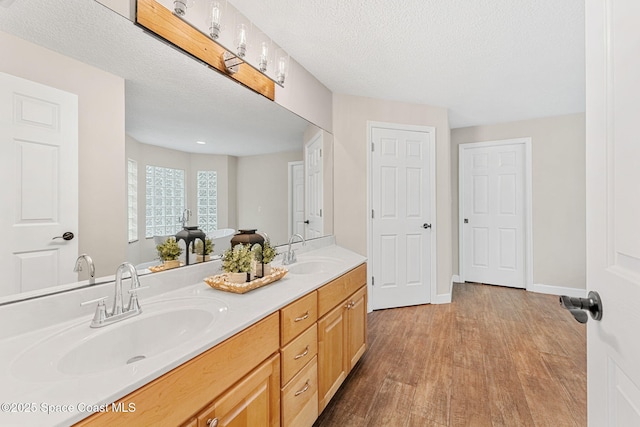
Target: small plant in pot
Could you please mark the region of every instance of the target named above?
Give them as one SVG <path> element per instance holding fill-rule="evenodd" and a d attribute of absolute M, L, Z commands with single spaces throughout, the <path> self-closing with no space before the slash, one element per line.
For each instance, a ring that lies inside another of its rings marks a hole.
<path fill-rule="evenodd" d="M 251 269 L 253 257 L 250 245 L 238 244 L 231 248 L 227 249 L 222 256 L 222 269 L 227 273 L 229 281 L 236 283 L 243 283 L 248 281 Z"/>
<path fill-rule="evenodd" d="M 256 275 L 259 277 L 263 277 L 271 274 L 271 263 L 277 255 L 276 249 L 272 246 L 269 239 L 266 239 L 262 245 L 258 244 L 254 244 L 252 248 L 254 259 L 256 263 Z"/>
<path fill-rule="evenodd" d="M 197 254 L 198 262 L 209 261 L 210 259 L 210 255 L 213 251 L 214 245 L 210 238 L 205 238 L 203 246 L 202 240 L 196 240 L 195 244 L 193 247 L 192 252 Z"/>
<path fill-rule="evenodd" d="M 156 246 L 156 248 L 159 258 L 163 261 L 163 265 L 165 269 L 179 267 L 180 263 L 179 258 L 183 250 L 178 244 L 174 237 L 169 237 L 165 242 Z"/>

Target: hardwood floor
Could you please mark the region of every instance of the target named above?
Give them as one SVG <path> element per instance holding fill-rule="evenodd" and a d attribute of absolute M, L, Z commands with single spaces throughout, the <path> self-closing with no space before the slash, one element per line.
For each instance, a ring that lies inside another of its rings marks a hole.
<path fill-rule="evenodd" d="M 452 304 L 428 305 L 377 311 L 368 315 L 369 349 L 316 422 L 315 427 L 348 426 L 406 426 L 410 427 L 469 426 L 548 426 L 557 427 L 586 425 L 586 328 L 574 320 L 570 313 L 559 306 L 557 296 L 538 294 L 516 289 L 466 283 L 454 285 Z"/>

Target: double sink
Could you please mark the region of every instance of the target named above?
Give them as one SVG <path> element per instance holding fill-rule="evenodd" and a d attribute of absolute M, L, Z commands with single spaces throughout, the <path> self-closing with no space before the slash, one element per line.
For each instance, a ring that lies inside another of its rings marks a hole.
<path fill-rule="evenodd" d="M 48 382 L 99 374 L 145 361 L 188 343 L 208 333 L 225 318 L 229 310 L 228 303 L 212 296 L 199 295 L 175 298 L 157 299 L 153 302 L 141 301 L 142 314 L 99 329 L 90 328 L 87 320 L 82 320 L 56 331 L 25 349 L 15 359 L 9 370 L 18 379 L 29 382 Z M 341 259 L 328 257 L 300 257 L 298 262 L 286 266 L 292 278 L 296 276 L 304 277 L 324 273 L 340 265 Z"/>

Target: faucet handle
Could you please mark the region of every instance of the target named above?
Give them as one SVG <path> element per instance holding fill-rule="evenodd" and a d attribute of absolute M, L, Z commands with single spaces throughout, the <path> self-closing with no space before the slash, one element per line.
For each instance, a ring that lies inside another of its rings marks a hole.
<path fill-rule="evenodd" d="M 95 313 L 90 326 L 93 328 L 100 327 L 103 325 L 108 316 L 106 309 L 105 303 L 105 299 L 109 297 L 105 296 L 99 298 L 83 302 L 80 305 L 82 306 L 98 302 Z"/>

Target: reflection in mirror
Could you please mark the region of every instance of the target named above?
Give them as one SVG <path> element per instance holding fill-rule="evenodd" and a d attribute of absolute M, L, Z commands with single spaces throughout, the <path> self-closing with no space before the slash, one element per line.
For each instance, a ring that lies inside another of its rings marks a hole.
<path fill-rule="evenodd" d="M 77 170 L 77 177 L 71 184 L 48 181 L 59 194 L 66 187 L 77 189 L 75 210 L 72 203 L 56 199 L 49 206 L 70 208 L 78 214 L 75 224 L 51 215 L 47 220 L 29 220 L 43 230 L 45 221 L 55 227 L 40 235 L 32 248 L 0 247 L 3 271 L 15 273 L 11 285 L 0 286 L 0 303 L 78 287 L 77 280 L 88 280 L 88 268 L 73 273 L 77 255 L 87 253 L 95 263 L 96 283 L 105 282 L 123 260 L 142 265 L 157 262 L 154 237 L 180 230 L 185 208 L 193 214 L 184 225 L 199 226 L 210 236 L 223 229 L 255 228 L 268 234 L 274 244 L 283 244 L 294 231 L 313 237 L 332 233 L 332 135 L 199 63 L 143 31 L 134 24 L 94 1 L 78 0 L 51 2 L 43 0 L 22 0 L 0 10 L 0 73 L 46 91 L 50 88 L 72 97 L 70 112 L 76 112 L 77 158 L 72 166 L 51 165 L 50 175 Z M 44 178 L 43 165 L 51 163 L 36 148 L 53 146 L 40 140 L 41 133 L 29 138 L 1 135 L 16 142 L 22 153 L 35 154 L 18 162 L 15 153 L 3 153 L 3 168 L 14 177 L 23 168 Z M 16 194 L 43 183 L 33 179 L 1 193 L 3 206 L 15 205 Z M 165 187 L 168 170 L 183 170 L 182 206 L 177 200 L 181 191 Z M 38 92 L 21 104 L 28 119 L 44 113 L 34 99 L 46 100 Z M 3 236 L 10 229 L 27 229 L 16 222 L 17 214 L 2 210 L 0 220 Z M 17 106 L 12 100 L 13 83 L 3 85 L 1 105 Z M 59 260 L 60 248 L 73 248 L 68 260 Z M 68 231 L 75 233 L 74 240 L 51 239 Z M 220 252 L 228 236 L 219 239 L 213 254 Z M 29 207 L 46 201 L 41 197 Z M 34 254 L 52 256 L 38 259 Z M 47 100 L 42 105 L 58 105 Z M 74 156 L 57 156 L 69 160 Z"/>

